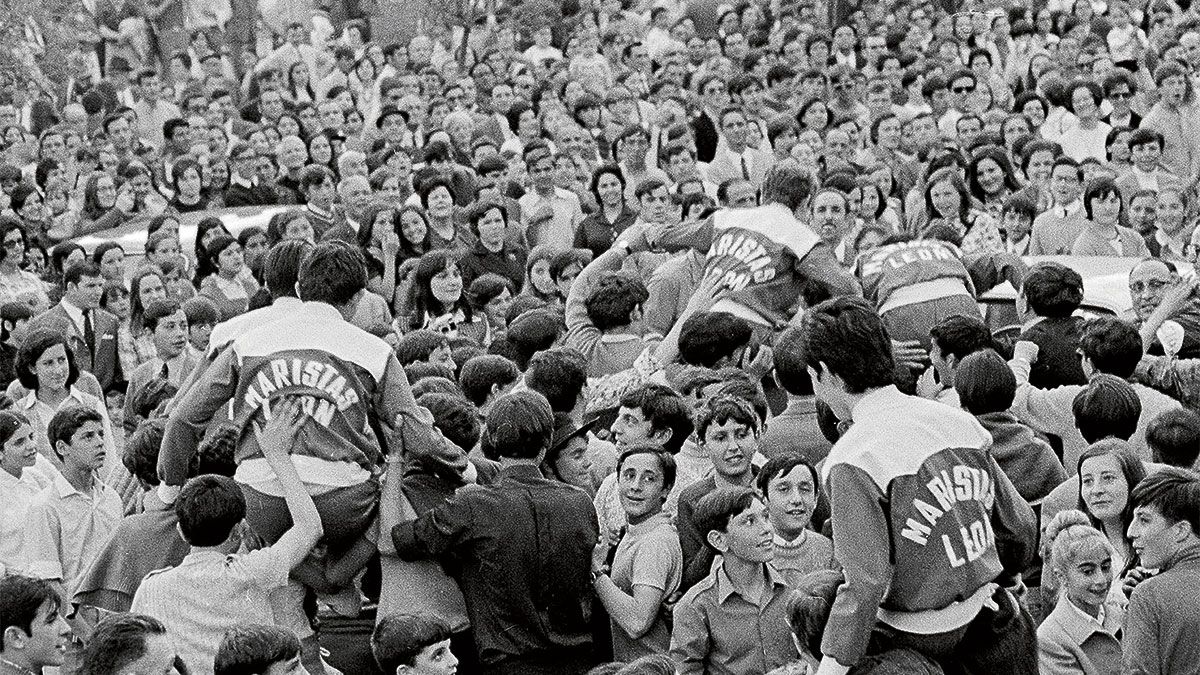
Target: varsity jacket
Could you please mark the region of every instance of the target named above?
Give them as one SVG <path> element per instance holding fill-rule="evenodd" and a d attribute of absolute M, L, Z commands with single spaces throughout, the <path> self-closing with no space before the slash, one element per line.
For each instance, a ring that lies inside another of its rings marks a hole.
<path fill-rule="evenodd" d="M 307 302 L 277 321 L 250 331 L 233 340 L 185 394 L 167 424 L 158 472 L 167 486 L 183 485 L 189 461 L 214 414 L 231 423 L 241 432 L 235 458 L 238 464 L 263 457 L 251 423 L 263 424 L 281 396 L 298 396 L 309 419 L 291 452 L 304 481 L 321 483 L 323 467 L 333 464 L 350 464 L 351 471 L 342 475 L 363 475 L 378 466 L 390 437 L 400 443 L 396 421 L 404 424 L 404 433 L 430 434 L 430 427 L 415 416 L 416 404 L 402 369 L 386 342 L 346 322 L 336 308 L 324 303 Z M 466 467 L 464 458 L 450 458 L 446 463 Z M 413 444 L 442 451 L 445 444 Z"/>
<path fill-rule="evenodd" d="M 933 239 L 922 239 L 883 246 L 873 250 L 858 261 L 857 274 L 862 283 L 865 297 L 873 302 L 881 314 L 898 307 L 956 295 L 976 296 L 1007 280 L 1018 288 L 1027 268 L 1018 256 L 1006 253 L 984 253 L 965 257 L 959 248 L 947 242 Z"/>
<path fill-rule="evenodd" d="M 989 453 L 991 435 L 970 415 L 937 402 L 906 395 L 891 385 L 866 393 L 851 410 L 854 423 L 833 448 L 822 471 L 831 500 L 834 547 L 846 576 L 833 604 L 821 646 L 822 653 L 851 668 L 863 657 L 877 619 L 904 632 L 926 634 L 950 631 L 968 624 L 995 590 L 993 583 L 1003 574 L 1018 575 L 1036 555 L 1037 523 L 1033 512 Z"/>

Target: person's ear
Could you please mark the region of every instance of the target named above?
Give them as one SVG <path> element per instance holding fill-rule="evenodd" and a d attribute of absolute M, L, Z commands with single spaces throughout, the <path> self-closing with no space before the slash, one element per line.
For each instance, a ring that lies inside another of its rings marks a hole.
<path fill-rule="evenodd" d="M 727 552 L 729 548 L 726 533 L 719 530 L 710 530 L 706 536 L 706 542 L 721 553 Z"/>
<path fill-rule="evenodd" d="M 26 642 L 31 636 L 20 628 L 16 626 L 7 626 L 3 632 L 3 642 L 6 649 L 12 648 L 17 649 L 23 648 Z"/>

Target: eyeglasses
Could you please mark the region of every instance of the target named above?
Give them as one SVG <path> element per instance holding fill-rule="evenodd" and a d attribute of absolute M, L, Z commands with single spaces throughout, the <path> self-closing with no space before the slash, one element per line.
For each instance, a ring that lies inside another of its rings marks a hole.
<path fill-rule="evenodd" d="M 836 81 L 831 84 L 831 88 L 834 90 L 844 90 L 852 88 L 853 84 L 847 81 Z"/>
<path fill-rule="evenodd" d="M 22 238 L 17 238 L 4 241 L 3 244 L 4 248 L 11 248 L 17 246 L 24 247 L 24 242 Z"/>
<path fill-rule="evenodd" d="M 975 86 L 961 86 L 959 87 L 954 87 L 950 90 L 956 94 L 970 93 L 975 90 Z"/>
<path fill-rule="evenodd" d="M 1109 99 L 1114 100 L 1123 100 L 1132 98 L 1133 94 L 1127 91 L 1125 92 L 1111 92 L 1108 96 Z"/>

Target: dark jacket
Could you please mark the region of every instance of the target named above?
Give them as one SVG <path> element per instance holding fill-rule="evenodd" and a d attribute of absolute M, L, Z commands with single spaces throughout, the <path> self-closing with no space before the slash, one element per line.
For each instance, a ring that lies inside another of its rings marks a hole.
<path fill-rule="evenodd" d="M 465 254 L 459 262 L 464 286 L 468 288 L 473 280 L 487 273 L 494 273 L 506 278 L 513 283 L 514 295 L 522 289 L 525 273 L 526 250 L 507 244 L 497 253 L 485 248 L 482 243 L 478 243 L 470 252 Z"/>
<path fill-rule="evenodd" d="M 1047 389 L 1067 385 L 1083 385 L 1087 383 L 1078 354 L 1079 344 L 1083 321 L 1081 317 L 1070 316 L 1058 318 L 1044 318 L 1023 332 L 1019 339 L 1037 344 L 1039 348 L 1038 360 L 1031 370 L 1030 384 L 1036 388 Z"/>
<path fill-rule="evenodd" d="M 98 380 L 103 390 L 108 390 L 113 384 L 124 380 L 124 375 L 121 371 L 118 355 L 118 320 L 116 316 L 102 309 L 93 310 L 93 328 L 95 336 L 94 349 L 88 349 L 82 332 L 71 319 L 60 303 L 34 318 L 30 323 L 29 330 L 48 328 L 56 331 L 64 335 L 74 354 L 78 368 L 92 373 Z"/>
<path fill-rule="evenodd" d="M 279 203 L 278 196 L 272 186 L 266 185 L 256 185 L 248 187 L 233 182 L 224 192 L 225 207 L 256 206 L 267 206 Z"/>
<path fill-rule="evenodd" d="M 576 230 L 574 244 L 574 248 L 586 248 L 591 250 L 594 257 L 598 257 L 609 249 L 618 235 L 635 222 L 637 215 L 627 204 L 623 204 L 621 212 L 615 221 L 609 223 L 601 208 L 584 219 Z"/>

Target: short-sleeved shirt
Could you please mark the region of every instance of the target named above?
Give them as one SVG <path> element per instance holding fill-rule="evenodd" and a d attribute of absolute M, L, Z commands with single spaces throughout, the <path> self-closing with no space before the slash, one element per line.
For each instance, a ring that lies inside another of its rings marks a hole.
<path fill-rule="evenodd" d="M 156 617 L 163 622 L 176 649 L 191 673 L 212 673 L 215 655 L 226 630 L 238 624 L 277 624 L 270 598 L 271 591 L 287 585 L 290 569 L 277 550 L 270 547 L 240 555 L 227 555 L 211 550 L 193 551 L 175 568 L 149 573 L 134 595 L 131 611 Z"/>
<path fill-rule="evenodd" d="M 62 581 L 68 592 L 73 593 L 75 583 L 102 549 L 123 515 L 123 505 L 115 490 L 94 479 L 91 494 L 84 494 L 72 486 L 61 474 L 54 477 L 50 486 L 42 491 L 29 507 L 27 518 L 28 526 L 25 533 L 29 553 L 28 574 L 37 578 Z"/>
<path fill-rule="evenodd" d="M 629 527 L 617 548 L 613 561 L 611 576 L 614 583 L 622 592 L 632 595 L 635 586 L 646 586 L 663 591 L 664 598 L 678 590 L 682 580 L 683 560 L 677 532 L 666 513 L 660 513 L 643 522 Z M 612 635 L 614 658 L 621 661 L 632 661 L 644 655 L 667 652 L 670 645 L 670 629 L 660 614 L 645 634 L 638 638 L 631 638 L 616 622 L 612 620 Z"/>
<path fill-rule="evenodd" d="M 29 551 L 26 544 L 27 516 L 30 507 L 41 491 L 51 484 L 51 477 L 59 472 L 43 456 L 37 455 L 37 464 L 24 470 L 20 478 L 15 477 L 5 471 L 0 470 L 0 575 L 22 573 L 26 570 Z"/>

